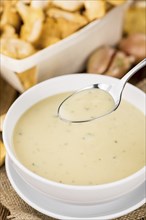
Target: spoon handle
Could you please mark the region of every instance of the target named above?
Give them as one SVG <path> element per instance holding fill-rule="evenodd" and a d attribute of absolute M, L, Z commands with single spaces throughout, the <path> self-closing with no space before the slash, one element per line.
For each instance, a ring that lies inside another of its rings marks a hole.
<path fill-rule="evenodd" d="M 127 73 L 120 81 L 121 87 L 123 87 L 123 89 L 125 85 L 128 80 L 140 69 L 146 65 L 146 58 L 144 59 L 140 62 Z"/>
<path fill-rule="evenodd" d="M 122 92 L 125 86 L 127 81 L 140 69 L 146 65 L 146 58 L 144 59 L 133 68 L 120 80 L 119 79 L 119 83 L 118 83 L 114 86 L 111 88 L 110 92 L 113 96 L 114 93 L 115 100 L 115 104 L 116 102 L 117 106 L 119 105 L 121 100 Z"/>

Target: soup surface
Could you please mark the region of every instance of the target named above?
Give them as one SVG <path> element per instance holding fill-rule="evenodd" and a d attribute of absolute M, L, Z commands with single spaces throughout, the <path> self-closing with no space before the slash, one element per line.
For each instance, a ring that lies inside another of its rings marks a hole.
<path fill-rule="evenodd" d="M 63 119 L 74 122 L 85 121 L 97 118 L 98 117 L 100 117 L 112 111 L 115 107 L 115 103 L 111 95 L 107 92 L 101 89 L 93 88 L 92 89 L 88 89 L 80 91 L 79 93 L 75 93 L 72 95 L 67 99 L 65 101 L 61 106 L 60 109 L 59 114 L 61 117 Z"/>
<path fill-rule="evenodd" d="M 107 183 L 121 179 L 130 175 L 137 171 L 145 165 L 145 118 L 144 114 L 132 105 L 123 100 L 118 109 L 113 113 L 92 122 L 77 124 L 68 123 L 59 119 L 57 115 L 57 110 L 59 105 L 70 93 L 65 93 L 49 97 L 46 99 L 36 104 L 24 113 L 17 123 L 13 135 L 13 145 L 16 156 L 23 165 L 33 172 L 47 179 L 67 184 L 78 185 L 94 185 Z"/>

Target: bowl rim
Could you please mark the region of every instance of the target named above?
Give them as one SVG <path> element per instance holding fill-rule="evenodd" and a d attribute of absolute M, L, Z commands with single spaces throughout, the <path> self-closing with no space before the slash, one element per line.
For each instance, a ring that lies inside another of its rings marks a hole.
<path fill-rule="evenodd" d="M 146 165 L 134 173 L 126 177 L 119 180 L 107 183 L 95 185 L 74 185 L 61 183 L 50 180 L 38 175 L 39 174 L 34 173 L 22 164 L 12 151 L 7 141 L 6 133 L 7 131 L 7 124 L 9 124 L 9 118 L 13 111 L 15 111 L 12 109 L 17 107 L 17 103 L 21 102 L 25 96 L 27 96 L 32 92 L 38 88 L 39 90 L 39 88 L 43 89 L 43 85 L 48 83 L 50 81 L 59 80 L 60 78 L 77 77 L 83 75 L 87 75 L 85 76 L 89 77 L 93 75 L 96 76 L 100 78 L 106 78 L 115 81 L 120 80 L 118 79 L 113 77 L 101 75 L 93 74 L 80 73 L 78 74 L 72 74 L 61 76 L 54 77 L 37 84 L 26 91 L 17 98 L 11 106 L 8 111 L 5 118 L 3 128 L 3 139 L 6 149 L 8 155 L 17 167 L 21 170 L 26 174 L 31 177 L 35 180 L 37 180 L 40 182 L 51 185 L 61 188 L 65 189 L 82 190 L 95 190 L 111 188 L 124 184 L 132 180 L 133 179 L 137 178 L 145 173 L 146 169 Z M 140 92 L 142 95 L 145 94 L 143 91 L 127 82 L 127 85 Z M 26 108 L 29 109 L 29 108 L 30 107 Z"/>

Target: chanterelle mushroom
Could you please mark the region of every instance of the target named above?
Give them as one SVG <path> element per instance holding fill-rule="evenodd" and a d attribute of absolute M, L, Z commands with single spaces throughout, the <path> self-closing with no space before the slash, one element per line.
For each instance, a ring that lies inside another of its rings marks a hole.
<path fill-rule="evenodd" d="M 56 20 L 53 18 L 48 18 L 43 25 L 43 27 L 41 35 L 38 41 L 37 43 L 36 41 L 36 47 L 40 49 L 44 48 L 57 42 L 61 39 L 61 33 L 59 29 L 58 30 L 58 26 Z"/>
<path fill-rule="evenodd" d="M 70 11 L 73 12 L 71 11 L 76 11 L 80 9 L 83 5 L 83 0 L 76 1 L 74 0 L 54 0 L 53 3 L 54 5 L 64 10 Z"/>
<path fill-rule="evenodd" d="M 107 0 L 107 2 L 111 3 L 113 5 L 118 5 L 122 4 L 127 0 Z"/>
<path fill-rule="evenodd" d="M 17 0 L 20 1 L 25 4 L 30 4 L 32 0 Z"/>
<path fill-rule="evenodd" d="M 6 25 L 5 26 L 1 28 L 1 38 L 18 38 L 18 34 L 17 36 L 16 31 L 14 27 L 8 24 Z"/>
<path fill-rule="evenodd" d="M 22 59 L 31 55 L 36 52 L 36 51 L 33 46 L 29 43 L 19 39 L 7 39 L 1 38 L 0 43 L 1 47 L 0 48 L 0 52 L 5 55 L 10 57 L 18 59 Z"/>
<path fill-rule="evenodd" d="M 85 16 L 86 15 L 89 21 L 91 21 L 95 19 L 98 19 L 104 16 L 106 12 L 106 4 L 105 0 L 96 0 L 92 1 L 84 0 L 85 10 L 86 8 L 85 12 Z"/>
<path fill-rule="evenodd" d="M 33 8 L 22 3 L 23 2 L 18 2 L 17 7 L 17 9 L 22 18 L 24 23 L 22 27 L 21 26 L 21 30 L 20 34 L 21 38 L 29 42 L 34 43 L 38 40 L 41 34 L 43 25 L 44 18 L 44 14 L 42 9 L 40 8 Z"/>
<path fill-rule="evenodd" d="M 65 11 L 55 8 L 50 8 L 47 13 L 49 16 L 50 17 L 57 18 L 55 19 L 62 18 L 63 18 L 71 22 L 73 22 L 79 24 L 80 27 L 85 26 L 83 25 L 87 24 L 87 20 L 84 16 L 80 15 L 81 14 L 77 12 L 73 13 Z"/>
<path fill-rule="evenodd" d="M 18 13 L 17 12 L 15 7 L 14 7 L 16 3 L 16 1 L 12 1 L 14 0 L 10 1 L 3 1 L 3 12 L 1 16 L 1 20 L 0 25 L 2 27 L 8 24 L 8 25 L 12 25 L 15 29 L 18 29 L 20 27 L 21 19 Z"/>
<path fill-rule="evenodd" d="M 40 8 L 44 9 L 47 8 L 47 7 L 49 4 L 51 0 L 44 0 L 46 1 L 42 0 L 34 0 L 32 1 L 31 2 L 31 6 L 34 8 Z"/>
<path fill-rule="evenodd" d="M 87 18 L 83 16 L 79 14 L 81 13 L 75 12 L 75 13 L 64 11 L 60 9 L 55 8 L 51 8 L 47 11 L 47 15 L 48 13 L 49 17 L 51 17 L 56 19 L 58 26 L 59 31 L 60 29 L 61 34 L 61 38 L 64 38 L 68 36 L 76 31 L 82 27 L 87 24 Z"/>
<path fill-rule="evenodd" d="M 63 18 L 58 18 L 57 21 L 59 31 L 60 29 L 61 35 L 61 39 L 62 39 L 70 35 L 78 30 L 81 26 L 78 24 L 74 22 L 69 21 Z"/>

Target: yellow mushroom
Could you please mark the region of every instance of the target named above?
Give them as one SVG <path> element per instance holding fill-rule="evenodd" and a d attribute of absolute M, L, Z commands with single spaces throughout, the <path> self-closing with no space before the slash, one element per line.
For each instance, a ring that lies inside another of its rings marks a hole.
<path fill-rule="evenodd" d="M 15 29 L 19 29 L 20 28 L 21 20 L 21 19 L 18 13 L 17 12 L 15 7 L 14 7 L 16 3 L 16 1 L 4 1 L 3 4 L 3 12 L 1 16 L 1 21 L 0 23 L 1 27 L 2 27 L 8 24 L 13 26 Z"/>
<path fill-rule="evenodd" d="M 0 51 L 1 53 L 7 56 L 17 59 L 22 59 L 31 55 L 36 52 L 36 51 L 33 46 L 29 43 L 19 39 L 7 39 L 1 38 L 0 41 L 0 46 L 1 44 Z"/>
<path fill-rule="evenodd" d="M 107 0 L 107 2 L 111 4 L 116 6 L 117 5 L 123 4 L 126 0 Z"/>
<path fill-rule="evenodd" d="M 84 1 L 85 9 L 85 14 L 87 17 L 89 21 L 91 21 L 97 19 L 98 19 L 104 16 L 106 12 L 106 4 L 105 0 L 96 0 L 92 1 L 86 0 Z"/>
<path fill-rule="evenodd" d="M 25 4 L 30 4 L 32 0 L 17 0 L 20 1 Z"/>
<path fill-rule="evenodd" d="M 20 15 L 21 16 L 24 23 L 21 28 L 20 37 L 25 40 L 29 42 L 34 43 L 38 40 L 41 34 L 43 25 L 44 18 L 44 14 L 42 9 L 40 8 L 33 8 L 24 4 L 21 2 L 20 1 L 17 5 L 17 9 Z"/>
<path fill-rule="evenodd" d="M 2 141 L 0 139 L 0 168 L 4 163 L 5 159 L 6 151 L 5 147 Z"/>
<path fill-rule="evenodd" d="M 46 1 L 42 0 L 34 0 L 32 1 L 31 2 L 31 7 L 36 8 L 46 9 L 48 6 L 50 2 L 50 0 L 44 0 Z"/>
<path fill-rule="evenodd" d="M 58 30 L 57 22 L 52 18 L 48 18 L 44 24 L 43 25 L 42 32 L 39 39 L 36 43 L 35 46 L 40 49 L 44 48 L 57 42 L 61 39 L 61 33 L 59 29 Z"/>
<path fill-rule="evenodd" d="M 0 20 L 2 15 L 2 14 L 4 10 L 4 5 L 3 1 L 0 1 Z"/>
<path fill-rule="evenodd" d="M 79 10 L 83 7 L 83 0 L 76 1 L 74 0 L 60 0 L 62 1 L 58 0 L 54 0 L 53 2 L 53 6 L 54 5 L 64 10 L 71 11 L 71 12 Z"/>
<path fill-rule="evenodd" d="M 50 8 L 47 12 L 48 16 L 51 17 L 56 18 L 54 19 L 62 18 L 69 21 L 69 22 L 73 22 L 78 24 L 81 27 L 87 24 L 87 19 L 79 13 L 77 12 L 73 13 L 61 10 L 61 9 L 54 8 Z"/>
<path fill-rule="evenodd" d="M 78 30 L 81 26 L 77 23 L 69 21 L 63 18 L 59 18 L 57 19 L 58 29 L 59 29 L 61 33 L 61 37 L 62 39 L 72 34 Z"/>
<path fill-rule="evenodd" d="M 14 27 L 8 24 L 6 25 L 5 26 L 1 28 L 1 29 L 2 34 L 1 32 L 1 38 L 18 38 L 18 36 Z"/>

